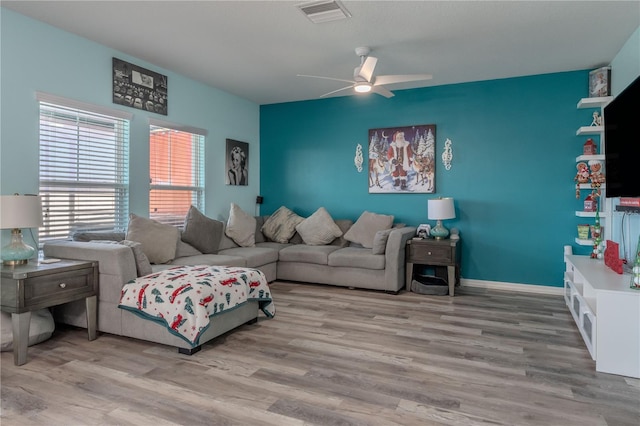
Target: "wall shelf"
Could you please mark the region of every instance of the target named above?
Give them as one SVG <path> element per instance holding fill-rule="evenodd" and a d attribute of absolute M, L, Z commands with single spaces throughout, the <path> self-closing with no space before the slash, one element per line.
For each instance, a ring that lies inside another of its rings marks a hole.
<path fill-rule="evenodd" d="M 580 184 L 579 187 L 582 190 L 590 190 L 595 189 L 594 187 L 593 189 L 590 183 L 583 183 L 585 184 Z M 601 190 L 605 190 L 606 188 L 606 184 L 602 184 L 600 187 Z"/>
<path fill-rule="evenodd" d="M 593 246 L 594 243 L 592 239 L 583 239 L 575 238 L 575 243 L 582 246 Z"/>
<path fill-rule="evenodd" d="M 604 161 L 605 159 L 605 155 L 603 154 L 597 154 L 593 155 L 581 155 L 576 157 L 576 162 L 584 161 L 597 160 Z"/>
<path fill-rule="evenodd" d="M 603 133 L 604 131 L 604 127 L 602 126 L 582 126 L 576 131 L 576 135 L 578 136 L 583 135 L 598 135 Z"/>
<path fill-rule="evenodd" d="M 577 104 L 577 109 L 592 108 L 601 108 L 605 106 L 613 100 L 613 96 L 609 96 L 605 97 L 598 97 L 582 98 Z"/>
<path fill-rule="evenodd" d="M 596 214 L 596 212 L 588 211 L 576 211 L 575 214 L 578 217 L 586 217 L 595 218 Z M 608 213 L 606 212 L 600 212 L 599 216 L 602 218 L 607 217 Z"/>

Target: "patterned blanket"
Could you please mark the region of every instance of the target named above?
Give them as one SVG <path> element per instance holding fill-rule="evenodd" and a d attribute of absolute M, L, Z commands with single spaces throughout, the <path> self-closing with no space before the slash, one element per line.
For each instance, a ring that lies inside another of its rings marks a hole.
<path fill-rule="evenodd" d="M 260 308 L 269 319 L 275 315 L 275 308 L 266 278 L 261 271 L 247 268 L 211 266 L 178 266 L 161 272 L 140 277 L 127 283 L 122 289 L 119 308 L 131 311 L 143 318 L 155 321 L 165 325 L 170 332 L 182 338 L 194 347 L 199 345 L 200 336 L 209 327 L 212 317 L 236 308 L 250 301 L 258 301 Z"/>

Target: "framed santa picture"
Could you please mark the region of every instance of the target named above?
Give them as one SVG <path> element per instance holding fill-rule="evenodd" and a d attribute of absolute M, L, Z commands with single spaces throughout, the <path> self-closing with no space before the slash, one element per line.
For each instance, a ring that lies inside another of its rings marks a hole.
<path fill-rule="evenodd" d="M 370 129 L 368 134 L 369 140 L 368 153 L 369 193 L 435 193 L 435 154 L 436 124 Z"/>

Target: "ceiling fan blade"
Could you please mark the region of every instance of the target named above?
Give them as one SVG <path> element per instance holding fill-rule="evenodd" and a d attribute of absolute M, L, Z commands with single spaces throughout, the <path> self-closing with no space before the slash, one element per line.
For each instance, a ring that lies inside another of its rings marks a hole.
<path fill-rule="evenodd" d="M 371 91 L 387 98 L 390 98 L 394 96 L 394 94 L 383 86 L 381 85 L 373 85 Z"/>
<path fill-rule="evenodd" d="M 340 81 L 355 84 L 355 81 L 351 80 L 342 79 L 336 78 L 319 76 L 311 75 L 305 75 L 297 74 L 298 77 L 304 77 L 322 79 L 336 81 Z"/>
<path fill-rule="evenodd" d="M 377 63 L 377 58 L 369 56 L 365 60 L 360 69 L 359 76 L 363 78 L 368 82 L 371 82 L 371 80 L 375 67 Z"/>
<path fill-rule="evenodd" d="M 427 80 L 432 79 L 432 75 L 428 74 L 413 74 L 411 75 L 389 75 L 377 76 L 375 79 L 374 86 L 391 84 L 416 81 Z"/>
<path fill-rule="evenodd" d="M 355 86 L 351 85 L 329 92 L 324 94 L 320 96 L 321 98 L 324 97 L 331 95 L 344 90 L 350 89 L 354 87 Z"/>

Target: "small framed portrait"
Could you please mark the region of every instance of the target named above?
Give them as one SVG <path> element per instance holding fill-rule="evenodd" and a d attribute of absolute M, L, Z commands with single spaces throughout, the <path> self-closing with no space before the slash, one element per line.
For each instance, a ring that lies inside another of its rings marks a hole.
<path fill-rule="evenodd" d="M 589 97 L 605 97 L 611 95 L 611 67 L 607 66 L 593 70 L 589 74 Z"/>
<path fill-rule="evenodd" d="M 248 185 L 248 174 L 249 166 L 248 162 L 249 158 L 249 143 L 237 141 L 230 139 L 226 139 L 226 175 L 225 180 L 227 185 L 239 185 L 244 186 Z"/>

